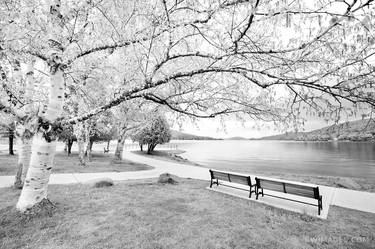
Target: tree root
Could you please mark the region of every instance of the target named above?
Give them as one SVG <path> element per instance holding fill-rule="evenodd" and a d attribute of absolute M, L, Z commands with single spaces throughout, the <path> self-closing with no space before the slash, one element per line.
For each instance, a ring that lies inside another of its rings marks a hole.
<path fill-rule="evenodd" d="M 48 199 L 43 199 L 43 200 L 36 204 L 32 207 L 26 210 L 23 214 L 24 215 L 29 219 L 36 217 L 43 217 L 47 216 L 51 217 L 56 212 L 57 206 L 57 205 L 53 203 Z"/>

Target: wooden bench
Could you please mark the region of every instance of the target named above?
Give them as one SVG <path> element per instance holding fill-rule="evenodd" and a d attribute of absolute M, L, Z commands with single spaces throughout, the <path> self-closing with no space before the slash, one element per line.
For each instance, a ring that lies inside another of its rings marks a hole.
<path fill-rule="evenodd" d="M 262 196 L 266 195 L 279 198 L 316 206 L 318 207 L 318 215 L 320 215 L 320 211 L 323 209 L 322 204 L 322 197 L 319 193 L 319 187 L 315 186 L 301 185 L 294 183 L 287 182 L 280 180 L 276 180 L 264 179 L 256 177 L 256 198 L 257 200 L 260 193 Z M 312 203 L 300 201 L 292 199 L 282 197 L 268 194 L 264 194 L 264 189 L 283 193 L 293 195 L 316 199 L 319 203 L 317 205 Z"/>
<path fill-rule="evenodd" d="M 209 170 L 211 178 L 210 188 L 212 188 L 212 185 L 215 184 L 218 186 L 221 185 L 225 186 L 242 190 L 246 190 L 247 189 L 237 187 L 232 185 L 224 184 L 223 185 L 222 181 L 234 183 L 244 185 L 248 187 L 249 187 L 249 198 L 251 198 L 251 194 L 256 192 L 255 187 L 256 189 L 256 184 L 251 185 L 251 180 L 250 176 L 248 176 L 226 172 L 213 170 Z"/>

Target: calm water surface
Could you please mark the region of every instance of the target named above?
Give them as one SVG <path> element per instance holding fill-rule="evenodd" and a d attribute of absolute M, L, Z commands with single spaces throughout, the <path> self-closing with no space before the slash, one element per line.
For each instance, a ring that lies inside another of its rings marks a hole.
<path fill-rule="evenodd" d="M 179 148 L 186 151 L 182 156 L 190 160 L 209 167 L 249 173 L 256 171 L 260 171 L 309 175 L 332 176 L 358 177 L 371 178 L 375 180 L 375 143 L 365 142 L 310 142 L 288 141 L 250 141 L 246 140 L 242 141 L 219 140 L 217 141 L 184 141 L 179 144 Z"/>

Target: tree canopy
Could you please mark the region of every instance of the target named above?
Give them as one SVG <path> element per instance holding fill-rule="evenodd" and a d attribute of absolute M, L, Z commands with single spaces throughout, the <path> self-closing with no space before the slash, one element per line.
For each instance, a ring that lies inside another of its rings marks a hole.
<path fill-rule="evenodd" d="M 1 2 L 1 51 L 7 56 L 21 56 L 24 60 L 33 57 L 48 64 L 51 60 L 48 43 L 55 42 L 62 48 L 61 65 L 64 71 L 65 82 L 68 89 L 98 88 L 100 93 L 106 92 L 105 97 L 95 105 L 64 122 L 75 123 L 91 117 L 124 101 L 139 98 L 166 106 L 175 111 L 198 117 L 213 117 L 223 114 L 247 114 L 250 118 L 268 120 L 292 120 L 304 113 L 334 119 L 343 115 L 351 116 L 360 108 L 370 112 L 374 106 L 374 90 L 372 86 L 374 78 L 374 9 L 372 0 L 362 1 L 258 1 L 239 0 L 203 1 L 94 1 L 62 1 L 59 19 L 62 33 L 55 34 L 55 40 L 51 40 L 49 19 L 50 9 L 39 1 L 27 2 L 14 0 Z"/>
<path fill-rule="evenodd" d="M 153 117 L 147 122 L 145 126 L 138 130 L 132 135 L 132 139 L 137 142 L 141 145 L 147 145 L 147 153 L 150 154 L 155 148 L 159 144 L 163 144 L 169 142 L 171 138 L 171 132 L 168 123 L 164 117 L 159 114 Z"/>

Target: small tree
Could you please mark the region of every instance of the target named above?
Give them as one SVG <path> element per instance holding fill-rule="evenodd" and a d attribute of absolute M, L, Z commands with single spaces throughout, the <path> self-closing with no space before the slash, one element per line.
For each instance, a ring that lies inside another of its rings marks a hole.
<path fill-rule="evenodd" d="M 162 116 L 159 115 L 154 118 L 143 128 L 132 136 L 133 141 L 138 141 L 141 146 L 145 144 L 147 145 L 147 154 L 151 154 L 154 150 L 157 145 L 159 144 L 163 144 L 169 142 L 171 138 L 171 134 L 168 122 L 167 123 L 166 119 Z"/>

